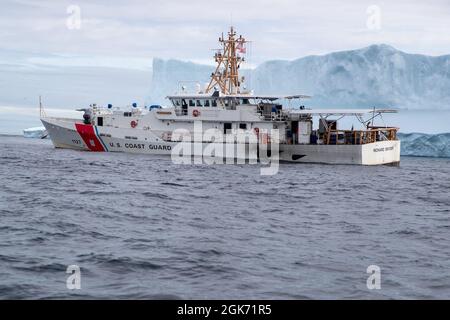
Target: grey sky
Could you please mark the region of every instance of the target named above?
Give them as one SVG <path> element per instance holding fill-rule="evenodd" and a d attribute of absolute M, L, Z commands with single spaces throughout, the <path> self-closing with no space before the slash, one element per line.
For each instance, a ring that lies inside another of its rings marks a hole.
<path fill-rule="evenodd" d="M 0 53 L 12 56 L 18 51 L 30 56 L 32 61 L 56 64 L 96 64 L 129 66 L 138 68 L 150 66 L 152 57 L 174 58 L 204 63 L 210 61 L 211 49 L 216 48 L 218 35 L 232 24 L 252 42 L 251 64 L 273 59 L 293 59 L 312 54 L 319 54 L 362 47 L 375 43 L 386 43 L 407 52 L 440 55 L 450 53 L 450 0 L 399 0 L 395 1 L 355 0 L 338 1 L 322 0 L 309 1 L 273 0 L 230 0 L 215 1 L 209 0 L 191 1 L 175 0 L 169 1 L 149 0 L 121 1 L 117 0 L 101 1 L 0 0 Z M 67 27 L 67 20 L 71 15 L 66 11 L 70 5 L 80 6 L 81 14 L 81 28 L 72 30 Z M 380 9 L 380 29 L 366 27 L 374 7 Z"/>

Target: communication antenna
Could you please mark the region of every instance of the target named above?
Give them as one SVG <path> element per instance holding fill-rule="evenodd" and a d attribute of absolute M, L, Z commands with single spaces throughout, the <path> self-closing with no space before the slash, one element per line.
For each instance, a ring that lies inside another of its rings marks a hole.
<path fill-rule="evenodd" d="M 374 125 L 375 111 L 375 105 L 373 108 L 373 114 L 371 123 L 371 127 L 375 126 Z"/>
<path fill-rule="evenodd" d="M 40 118 L 45 118 L 46 116 L 45 112 L 43 108 L 42 102 L 42 98 L 40 94 L 39 99 L 39 112 Z"/>

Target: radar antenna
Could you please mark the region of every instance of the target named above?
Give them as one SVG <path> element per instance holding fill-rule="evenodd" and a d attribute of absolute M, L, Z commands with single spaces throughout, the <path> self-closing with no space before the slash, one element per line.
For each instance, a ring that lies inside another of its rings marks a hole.
<path fill-rule="evenodd" d="M 224 94 L 233 94 L 240 93 L 240 86 L 245 77 L 239 78 L 239 70 L 241 63 L 245 61 L 245 59 L 242 55 L 246 53 L 246 49 L 245 45 L 247 42 L 241 35 L 237 38 L 233 26 L 228 33 L 228 39 L 224 39 L 224 35 L 218 39 L 223 48 L 217 50 L 214 56 L 217 66 L 215 70 L 211 75 L 211 80 L 205 91 L 206 94 L 215 88 L 213 87 L 219 87 L 221 92 Z"/>

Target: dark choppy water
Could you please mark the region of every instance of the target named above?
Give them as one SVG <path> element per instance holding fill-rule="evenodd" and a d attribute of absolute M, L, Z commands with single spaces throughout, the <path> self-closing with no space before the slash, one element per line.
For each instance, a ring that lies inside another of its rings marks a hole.
<path fill-rule="evenodd" d="M 212 298 L 450 298 L 450 159 L 403 158 L 401 167 L 371 167 L 283 164 L 278 175 L 270 177 L 259 176 L 259 166 L 244 165 L 189 166 L 173 165 L 168 157 L 80 152 L 54 149 L 49 141 L 0 136 L 0 298 Z M 66 287 L 66 267 L 72 264 L 81 266 L 81 290 L 69 291 Z M 366 268 L 373 263 L 381 267 L 381 289 L 369 291 L 366 286 Z"/>

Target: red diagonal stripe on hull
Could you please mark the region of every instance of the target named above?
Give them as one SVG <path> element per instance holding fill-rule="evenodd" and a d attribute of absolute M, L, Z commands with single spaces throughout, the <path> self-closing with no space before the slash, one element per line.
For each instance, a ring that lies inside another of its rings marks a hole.
<path fill-rule="evenodd" d="M 83 140 L 85 144 L 86 144 L 90 151 L 100 152 L 105 151 L 100 141 L 97 137 L 94 130 L 94 127 L 91 125 L 76 123 L 75 125 L 78 133 Z"/>

